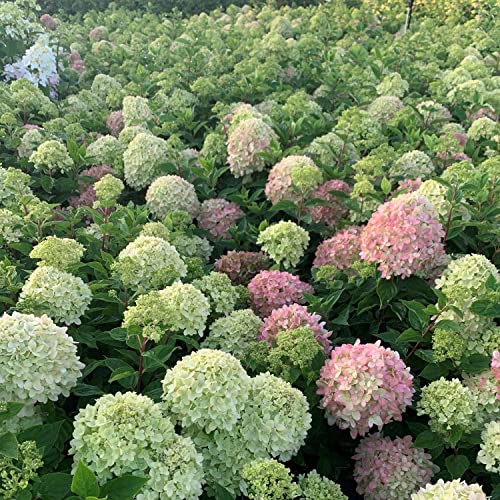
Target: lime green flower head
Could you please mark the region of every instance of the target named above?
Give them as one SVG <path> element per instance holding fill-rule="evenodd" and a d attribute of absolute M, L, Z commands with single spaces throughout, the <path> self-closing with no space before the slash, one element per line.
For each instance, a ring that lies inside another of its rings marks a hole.
<path fill-rule="evenodd" d="M 301 497 L 305 500 L 348 500 L 347 496 L 343 494 L 339 485 L 333 481 L 320 475 L 314 470 L 305 475 L 299 476 L 299 485 L 302 491 Z"/>
<path fill-rule="evenodd" d="M 31 259 L 41 259 L 38 263 L 39 267 L 46 266 L 50 266 L 65 272 L 71 266 L 79 263 L 84 253 L 84 249 L 83 245 L 72 239 L 49 236 L 34 247 L 30 254 Z"/>
<path fill-rule="evenodd" d="M 238 290 L 232 283 L 229 277 L 225 273 L 212 272 L 198 280 L 193 281 L 193 286 L 202 292 L 208 299 L 210 303 L 210 309 L 213 314 L 218 316 L 222 315 L 226 315 L 232 312 L 236 305 L 240 295 Z"/>
<path fill-rule="evenodd" d="M 70 156 L 65 145 L 55 140 L 50 140 L 42 143 L 30 157 L 29 161 L 34 164 L 35 170 L 40 170 L 46 173 L 56 172 L 65 173 L 73 169 L 74 163 Z"/>
<path fill-rule="evenodd" d="M 125 186 L 121 180 L 110 174 L 107 174 L 93 185 L 96 193 L 97 201 L 95 205 L 99 207 L 100 206 L 107 208 L 111 207 L 115 205 Z"/>

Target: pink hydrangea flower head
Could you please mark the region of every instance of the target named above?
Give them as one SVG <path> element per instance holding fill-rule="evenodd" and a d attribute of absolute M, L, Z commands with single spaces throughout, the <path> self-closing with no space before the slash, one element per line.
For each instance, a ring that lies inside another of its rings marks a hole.
<path fill-rule="evenodd" d="M 104 26 L 98 26 L 94 28 L 89 32 L 88 36 L 91 42 L 95 42 L 103 40 L 107 38 L 108 36 L 108 31 L 106 27 Z"/>
<path fill-rule="evenodd" d="M 321 370 L 317 393 L 323 397 L 320 404 L 325 410 L 330 425 L 336 424 L 342 429 L 349 429 L 352 437 L 363 436 L 375 425 L 380 429 L 386 424 L 394 420 L 401 421 L 403 411 L 411 404 L 413 393 L 413 377 L 397 352 L 381 346 L 379 340 L 375 343 L 361 344 L 358 338 L 354 345 L 346 344 L 334 348 Z"/>
<path fill-rule="evenodd" d="M 118 137 L 120 132 L 124 129 L 123 111 L 121 110 L 111 112 L 106 121 L 107 128 L 114 137 Z"/>
<path fill-rule="evenodd" d="M 331 344 L 330 338 L 333 333 L 325 329 L 325 324 L 320 315 L 308 312 L 305 306 L 298 304 L 293 304 L 289 305 L 285 305 L 278 309 L 275 309 L 265 320 L 260 332 L 259 340 L 265 340 L 270 348 L 279 332 L 287 330 L 291 330 L 303 327 L 309 327 L 313 332 L 319 344 L 323 346 L 326 352 L 329 352 Z"/>
<path fill-rule="evenodd" d="M 333 194 L 332 191 L 339 191 L 348 194 L 351 190 L 350 186 L 344 181 L 337 179 L 331 179 L 322 184 L 311 194 L 311 198 L 327 201 L 329 205 L 320 205 L 309 207 L 306 212 L 312 216 L 313 222 L 324 224 L 329 227 L 333 227 L 337 226 L 340 220 L 348 214 L 348 210 L 343 201 Z"/>
<path fill-rule="evenodd" d="M 330 265 L 335 267 L 340 270 L 343 270 L 350 267 L 353 262 L 360 259 L 360 236 L 362 227 L 352 226 L 339 232 L 332 237 L 322 242 L 317 248 L 313 267 L 320 267 L 326 265 Z"/>
<path fill-rule="evenodd" d="M 299 202 L 304 196 L 303 190 L 294 181 L 294 175 L 297 176 L 300 184 L 301 171 L 305 172 L 309 170 L 318 175 L 312 187 L 313 189 L 322 179 L 322 173 L 310 158 L 306 156 L 292 155 L 284 158 L 274 166 L 269 173 L 267 183 L 265 187 L 265 193 L 268 200 L 275 204 L 282 200 L 286 200 L 294 202 Z M 307 191 L 310 191 L 311 186 L 307 186 Z M 311 175 L 306 176 L 311 179 Z"/>
<path fill-rule="evenodd" d="M 422 449 L 412 447 L 413 443 L 411 436 L 399 437 L 392 439 L 388 437 L 382 437 L 378 432 L 364 438 L 357 447 L 353 459 L 355 460 L 354 475 L 357 485 L 357 492 L 367 500 L 397 500 L 408 497 L 430 481 L 439 468 L 432 463 L 431 456 Z"/>
<path fill-rule="evenodd" d="M 215 263 L 215 271 L 225 273 L 235 285 L 246 284 L 257 274 L 261 271 L 269 268 L 271 264 L 266 255 L 262 252 L 251 252 L 231 250 L 225 255 L 219 258 Z"/>
<path fill-rule="evenodd" d="M 58 25 L 57 20 L 50 15 L 46 13 L 40 17 L 40 21 L 47 29 L 52 30 L 52 31 L 56 29 Z"/>
<path fill-rule="evenodd" d="M 287 272 L 282 272 L 277 270 L 271 271 L 263 270 L 253 277 L 248 286 L 249 291 L 254 310 L 262 317 L 268 317 L 274 310 L 286 305 L 296 303 L 300 303 L 304 302 L 303 293 L 313 293 L 312 286 L 301 281 L 299 277 Z"/>
<path fill-rule="evenodd" d="M 256 172 L 262 171 L 266 164 L 266 160 L 259 153 L 270 152 L 270 146 L 272 141 L 278 139 L 271 127 L 262 120 L 258 118 L 249 118 L 239 123 L 231 132 L 227 140 L 228 162 L 231 172 L 235 177 L 239 177 Z"/>
<path fill-rule="evenodd" d="M 240 207 L 236 204 L 221 198 L 205 200 L 202 204 L 198 218 L 199 227 L 208 232 L 216 239 L 221 238 L 230 238 L 229 230 L 244 214 Z"/>
<path fill-rule="evenodd" d="M 496 395 L 497 400 L 500 400 L 500 351 L 496 349 L 493 353 L 491 364 L 491 372 L 496 379 L 497 382 Z"/>
<path fill-rule="evenodd" d="M 424 197 L 415 193 L 408 193 L 395 198 L 381 205 L 372 215 L 361 235 L 361 258 L 369 262 L 377 263 L 383 278 L 389 279 L 394 276 L 408 277 L 415 274 L 425 277 L 441 264 L 446 256 L 443 243 L 444 231 L 434 206 Z"/>
<path fill-rule="evenodd" d="M 77 50 L 72 49 L 69 56 L 69 66 L 78 73 L 80 73 L 80 74 L 84 72 L 86 68 L 86 66 Z"/>

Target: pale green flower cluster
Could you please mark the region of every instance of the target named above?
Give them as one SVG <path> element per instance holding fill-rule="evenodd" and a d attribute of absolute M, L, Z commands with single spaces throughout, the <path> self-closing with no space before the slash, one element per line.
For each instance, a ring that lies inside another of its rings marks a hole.
<path fill-rule="evenodd" d="M 355 201 L 359 206 L 359 211 L 351 210 L 349 217 L 352 222 L 358 223 L 366 221 L 370 218 L 371 215 L 382 203 L 372 196 L 378 194 L 369 176 L 360 174 L 356 176 L 356 181 L 353 186 L 350 196 L 351 200 Z"/>
<path fill-rule="evenodd" d="M 126 149 L 125 145 L 112 135 L 106 135 L 99 138 L 87 147 L 86 155 L 88 159 L 92 160 L 92 163 L 96 165 L 107 165 L 113 168 L 114 172 L 120 175 L 123 171 L 123 155 Z"/>
<path fill-rule="evenodd" d="M 296 454 L 305 441 L 306 436 L 311 424 L 311 417 L 308 411 L 309 407 L 305 396 L 287 382 L 269 373 L 262 373 L 251 379 L 250 387 L 250 396 L 245 407 L 241 422 L 241 432 L 249 449 L 264 451 L 269 455 L 286 461 Z"/>
<path fill-rule="evenodd" d="M 377 120 L 382 123 L 386 123 L 390 121 L 395 115 L 399 111 L 403 109 L 404 105 L 402 101 L 398 97 L 390 95 L 382 95 L 371 102 L 367 109 L 371 116 Z"/>
<path fill-rule="evenodd" d="M 122 85 L 114 78 L 108 75 L 102 74 L 97 74 L 94 79 L 91 86 L 91 92 L 110 105 L 119 104 L 114 101 L 121 95 Z"/>
<path fill-rule="evenodd" d="M 488 117 L 481 117 L 474 121 L 471 125 L 467 132 L 467 136 L 472 139 L 477 141 L 483 139 L 493 139 L 494 136 L 498 136 L 500 133 L 500 127 L 497 122 Z"/>
<path fill-rule="evenodd" d="M 217 429 L 231 430 L 239 419 L 249 395 L 249 378 L 239 361 L 229 354 L 216 350 L 202 349 L 182 358 L 172 369 L 168 370 L 163 381 L 163 398 L 165 407 L 175 420 L 179 422 L 184 427 L 194 426 L 207 432 L 211 432 Z"/>
<path fill-rule="evenodd" d="M 172 282 L 186 276 L 187 269 L 176 249 L 168 242 L 160 238 L 148 236 L 140 236 L 121 251 L 113 265 L 113 271 L 120 279 L 124 287 L 135 290 L 146 291 L 154 289 L 160 289 Z"/>
<path fill-rule="evenodd" d="M 206 322 L 209 315 L 209 302 L 205 296 L 192 285 L 178 282 L 159 291 L 154 291 L 139 297 L 135 305 L 131 307 L 125 312 L 123 325 L 125 328 L 138 327 L 142 328 L 142 336 L 159 343 L 166 333 L 173 333 L 191 336 L 197 335 L 202 336 L 206 326 Z"/>
<path fill-rule="evenodd" d="M 136 136 L 142 133 L 144 134 L 153 135 L 149 130 L 143 126 L 139 125 L 135 125 L 133 126 L 126 127 L 118 134 L 118 140 L 123 144 L 127 146 Z"/>
<path fill-rule="evenodd" d="M 39 311 L 48 315 L 57 323 L 72 324 L 81 324 L 80 318 L 84 315 L 89 306 L 92 299 L 92 293 L 88 285 L 80 278 L 51 266 L 42 266 L 33 271 L 23 286 L 18 305 L 27 311 Z"/>
<path fill-rule="evenodd" d="M 244 483 L 242 490 L 247 497 L 252 500 L 287 500 L 299 497 L 301 492 L 300 487 L 294 482 L 290 470 L 282 464 L 275 460 L 262 458 L 254 460 L 245 465 L 242 470 L 242 476 Z"/>
<path fill-rule="evenodd" d="M 94 204 L 98 207 L 110 208 L 116 205 L 118 199 L 125 187 L 122 181 L 110 174 L 107 174 L 94 184 L 94 188 L 96 195 L 98 201 Z"/>
<path fill-rule="evenodd" d="M 285 268 L 295 267 L 303 256 L 310 240 L 308 232 L 300 226 L 293 222 L 289 221 L 282 221 L 268 227 L 259 233 L 257 244 L 261 245 L 263 250 L 278 264 L 283 264 Z"/>
<path fill-rule="evenodd" d="M 330 166 L 331 167 L 336 165 L 340 158 L 345 160 L 347 159 L 353 162 L 359 159 L 359 155 L 354 147 L 350 144 L 344 142 L 338 135 L 333 132 L 331 132 L 322 136 L 315 138 L 307 148 L 305 153 L 318 163 L 322 165 Z"/>
<path fill-rule="evenodd" d="M 35 441 L 24 441 L 18 445 L 17 454 L 17 458 L 11 458 L 0 454 L 0 495 L 2 499 L 7 500 L 27 497 L 23 493 L 27 493 L 30 499 L 31 493 L 25 491 L 29 484 L 29 482 L 37 477 L 37 470 L 43 466 L 42 453 L 38 448 Z"/>
<path fill-rule="evenodd" d="M 44 137 L 40 131 L 36 129 L 30 129 L 25 132 L 22 137 L 19 145 L 17 150 L 20 158 L 29 158 L 32 154 L 44 141 Z"/>
<path fill-rule="evenodd" d="M 129 143 L 126 150 L 123 155 L 124 169 L 125 180 L 129 186 L 136 190 L 140 190 L 150 185 L 161 173 L 160 165 L 168 160 L 167 156 L 169 151 L 167 142 L 163 139 L 155 136 L 151 134 L 140 131 Z M 120 134 L 120 140 L 123 133 L 126 129 Z"/>
<path fill-rule="evenodd" d="M 446 198 L 448 188 L 442 184 L 434 180 L 430 179 L 422 183 L 416 192 L 427 198 L 434 206 L 439 216 L 440 221 L 445 225 L 451 212 L 454 217 L 460 215 L 461 218 L 466 221 L 470 220 L 471 216 L 469 211 L 465 205 L 461 203 L 452 205 Z"/>
<path fill-rule="evenodd" d="M 448 440 L 452 431 L 457 428 L 467 433 L 474 430 L 476 414 L 479 410 L 478 402 L 474 395 L 470 389 L 462 385 L 458 379 L 447 380 L 442 377 L 440 379 L 433 382 L 422 388 L 421 398 L 417 405 L 417 415 L 428 415 L 431 430 L 441 435 L 446 440 Z"/>
<path fill-rule="evenodd" d="M 54 236 L 49 236 L 34 247 L 29 256 L 33 259 L 40 259 L 37 266 L 50 266 L 65 272 L 70 267 L 79 263 L 84 253 L 84 246 L 75 240 L 68 238 L 61 238 Z"/>
<path fill-rule="evenodd" d="M 6 170 L 0 166 L 0 206 L 10 209 L 15 210 L 18 208 L 19 202 L 21 197 L 32 197 L 32 192 L 29 186 L 32 177 L 18 169 L 10 167 Z"/>
<path fill-rule="evenodd" d="M 142 228 L 140 234 L 142 236 L 150 236 L 160 238 L 169 241 L 170 233 L 169 229 L 161 222 L 147 222 Z"/>
<path fill-rule="evenodd" d="M 224 136 L 222 134 L 214 133 L 210 133 L 206 135 L 200 154 L 201 158 L 212 158 L 217 165 L 224 164 L 227 156 L 227 149 Z"/>
<path fill-rule="evenodd" d="M 76 383 L 84 366 L 79 360 L 76 345 L 72 338 L 68 335 L 66 327 L 59 327 L 46 315 L 39 317 L 29 314 L 13 312 L 12 315 L 4 314 L 0 319 L 0 394 L 0 401 L 11 402 L 19 402 L 31 404 L 38 402 L 56 401 L 61 394 L 68 398 L 71 389 Z"/>
<path fill-rule="evenodd" d="M 314 470 L 305 475 L 299 475 L 299 485 L 301 489 L 301 497 L 305 500 L 348 500 L 347 496 L 343 494 L 339 485 L 333 481 L 320 475 Z"/>
<path fill-rule="evenodd" d="M 250 309 L 232 311 L 229 315 L 218 319 L 210 325 L 209 334 L 203 343 L 203 348 L 218 349 L 231 354 L 243 362 L 247 357 L 249 346 L 255 342 L 263 325 L 263 321 Z"/>
<path fill-rule="evenodd" d="M 404 154 L 399 158 L 389 170 L 389 174 L 391 178 L 415 179 L 419 178 L 423 180 L 432 176 L 435 169 L 431 159 L 426 153 L 418 150 L 414 150 Z"/>
<path fill-rule="evenodd" d="M 338 121 L 335 132 L 342 136 L 349 137 L 349 141 L 360 151 L 366 151 L 374 148 L 386 142 L 380 123 L 366 111 L 354 107 L 348 109 L 343 112 Z"/>
<path fill-rule="evenodd" d="M 182 257 L 191 258 L 198 257 L 204 261 L 208 261 L 212 251 L 212 247 L 207 239 L 194 235 L 187 234 L 181 231 L 175 231 L 171 233 L 170 232 L 169 241 L 176 249 Z"/>
<path fill-rule="evenodd" d="M 442 291 L 453 305 L 459 308 L 463 314 L 463 320 L 473 319 L 477 319 L 477 316 L 470 312 L 470 306 L 475 301 L 485 297 L 488 291 L 486 285 L 488 278 L 492 275 L 496 282 L 500 281 L 500 274 L 496 268 L 485 256 L 477 254 L 470 254 L 452 261 L 447 267 L 440 278 L 436 280 L 436 287 Z"/>
<path fill-rule="evenodd" d="M 481 435 L 482 442 L 480 448 L 477 459 L 478 462 L 484 464 L 487 471 L 500 473 L 500 420 L 490 422 L 486 425 Z"/>
<path fill-rule="evenodd" d="M 290 177 L 292 182 L 292 187 L 297 189 L 303 194 L 310 194 L 323 180 L 323 172 L 315 165 L 304 164 L 294 168 L 293 167 L 290 173 Z"/>
<path fill-rule="evenodd" d="M 193 281 L 193 286 L 202 292 L 209 300 L 211 313 L 218 316 L 223 315 L 227 315 L 233 311 L 238 301 L 240 295 L 237 287 L 234 287 L 229 277 L 225 273 L 212 272 L 202 277 L 201 279 Z"/>
<path fill-rule="evenodd" d="M 146 199 L 148 206 L 151 211 L 157 218 L 162 219 L 166 217 L 170 212 L 183 210 L 188 213 L 193 219 L 197 216 L 200 210 L 200 204 L 194 186 L 184 179 L 176 175 L 169 175 L 157 178 L 149 187 L 146 194 Z"/>
<path fill-rule="evenodd" d="M 65 173 L 73 169 L 74 163 L 67 150 L 65 145 L 56 140 L 50 140 L 42 143 L 38 147 L 32 154 L 28 160 L 33 164 L 35 169 L 40 170 L 46 173 L 51 173 L 56 172 Z"/>
<path fill-rule="evenodd" d="M 3 242 L 7 244 L 19 242 L 23 235 L 22 230 L 24 222 L 22 218 L 18 215 L 9 210 L 4 208 L 0 208 L 0 246 Z"/>
<path fill-rule="evenodd" d="M 148 500 L 165 498 L 194 500 L 202 494 L 203 473 L 200 456 L 194 448 L 190 440 L 176 435 L 173 424 L 162 412 L 160 406 L 154 403 L 150 398 L 130 392 L 123 394 L 118 392 L 114 395 L 109 394 L 101 397 L 93 404 L 81 409 L 75 419 L 73 438 L 71 442 L 70 454 L 74 454 L 74 467 L 81 460 L 93 470 L 101 484 L 114 477 L 129 474 L 144 475 L 150 478 L 137 498 Z"/>
<path fill-rule="evenodd" d="M 123 119 L 126 127 L 137 125 L 145 125 L 145 123 L 153 118 L 153 115 L 148 105 L 147 99 L 139 96 L 126 96 L 123 100 Z"/>
<path fill-rule="evenodd" d="M 411 500 L 487 500 L 487 496 L 483 491 L 481 486 L 477 484 L 473 484 L 469 485 L 463 481 L 458 479 L 446 482 L 442 479 L 439 479 L 434 485 L 429 484 L 422 488 L 416 493 L 412 494 Z"/>
<path fill-rule="evenodd" d="M 378 94 L 384 96 L 395 96 L 400 98 L 403 97 L 408 90 L 409 86 L 408 82 L 402 78 L 400 74 L 396 72 L 386 75 L 380 83 L 378 84 L 376 89 Z"/>
<path fill-rule="evenodd" d="M 173 500 L 197 500 L 202 494 L 202 487 L 204 480 L 202 457 L 197 451 L 191 439 L 176 435 L 166 446 L 163 450 L 158 450 L 153 454 L 148 474 L 150 478 L 146 486 L 147 489 L 137 495 L 136 500 L 162 500 L 166 498 Z"/>
<path fill-rule="evenodd" d="M 433 349 L 433 354 L 436 361 L 442 361 L 450 359 L 458 363 L 464 355 L 465 356 L 479 353 L 487 356 L 491 356 L 493 352 L 500 344 L 500 327 L 495 324 L 491 319 L 476 316 L 468 320 L 459 322 L 460 329 L 457 331 L 449 329 L 437 328 L 433 333 L 432 343 Z M 456 313 L 453 310 L 442 314 L 440 318 L 444 320 L 449 319 L 457 321 Z"/>
<path fill-rule="evenodd" d="M 318 357 L 326 358 L 323 347 L 319 344 L 312 330 L 308 326 L 279 332 L 275 340 L 275 344 L 269 352 L 267 359 L 270 371 L 276 375 L 291 383 L 294 382 L 295 372 L 297 369 L 302 373 L 307 373 L 307 378 L 310 383 L 319 378 L 319 369 L 315 372 L 311 367 L 313 361 Z"/>

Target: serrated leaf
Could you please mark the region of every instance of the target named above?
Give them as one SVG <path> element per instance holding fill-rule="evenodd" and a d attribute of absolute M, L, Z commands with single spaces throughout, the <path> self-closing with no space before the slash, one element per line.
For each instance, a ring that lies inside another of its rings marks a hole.
<path fill-rule="evenodd" d="M 148 477 L 144 477 L 132 475 L 125 475 L 109 481 L 101 488 L 100 493 L 101 496 L 107 496 L 108 500 L 133 500 L 140 491 L 144 485 L 149 479 Z"/>
<path fill-rule="evenodd" d="M 431 449 L 436 448 L 442 445 L 443 443 L 441 436 L 429 430 L 426 430 L 417 435 L 414 444 L 414 446 L 418 448 L 426 448 Z"/>
<path fill-rule="evenodd" d="M 449 369 L 441 365 L 436 364 L 432 363 L 428 365 L 421 371 L 420 376 L 428 380 L 433 381 L 438 379 L 447 375 L 449 371 Z"/>

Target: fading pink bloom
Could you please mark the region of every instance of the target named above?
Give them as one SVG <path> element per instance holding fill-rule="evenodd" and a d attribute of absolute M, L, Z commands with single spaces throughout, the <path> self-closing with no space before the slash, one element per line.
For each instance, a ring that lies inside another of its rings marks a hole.
<path fill-rule="evenodd" d="M 229 231 L 241 217 L 243 217 L 244 213 L 237 204 L 233 203 L 221 198 L 205 200 L 202 204 L 200 212 L 197 218 L 199 227 L 208 232 L 216 239 L 221 238 L 227 239 L 231 237 Z"/>
<path fill-rule="evenodd" d="M 69 57 L 69 66 L 73 69 L 78 73 L 80 73 L 80 74 L 84 72 L 86 68 L 86 66 L 81 57 L 78 51 L 72 49 L 70 54 Z"/>
<path fill-rule="evenodd" d="M 336 191 L 347 193 L 346 194 L 350 193 L 351 189 L 347 183 L 338 179 L 331 179 L 322 184 L 311 194 L 311 198 L 327 201 L 329 205 L 320 205 L 309 207 L 306 210 L 312 217 L 313 222 L 324 224 L 329 227 L 333 227 L 337 226 L 341 219 L 347 215 L 348 209 L 339 197 L 331 192 Z"/>
<path fill-rule="evenodd" d="M 43 128 L 39 126 L 38 125 L 30 124 L 25 124 L 21 127 L 24 129 L 29 130 L 40 130 Z"/>
<path fill-rule="evenodd" d="M 466 134 L 459 132 L 454 132 L 453 135 L 460 145 L 460 146 L 464 147 L 467 142 L 468 138 Z"/>
<path fill-rule="evenodd" d="M 355 226 L 353 226 L 339 232 L 331 238 L 324 241 L 317 248 L 313 267 L 320 267 L 326 265 L 330 265 L 340 270 L 348 269 L 352 263 L 360 259 L 360 235 L 363 228 Z"/>
<path fill-rule="evenodd" d="M 57 20 L 50 15 L 46 13 L 40 17 L 40 21 L 47 29 L 52 30 L 52 31 L 56 29 L 58 25 Z"/>
<path fill-rule="evenodd" d="M 253 309 L 262 317 L 268 317 L 274 310 L 286 305 L 304 302 L 303 293 L 314 293 L 312 286 L 301 281 L 299 277 L 286 272 L 265 270 L 258 273 L 249 283 L 248 288 L 253 306 Z"/>
<path fill-rule="evenodd" d="M 219 258 L 215 263 L 215 271 L 225 273 L 235 285 L 246 284 L 257 274 L 262 270 L 268 269 L 271 265 L 269 260 L 263 252 L 249 252 L 232 250 L 225 255 Z"/>
<path fill-rule="evenodd" d="M 381 205 L 372 215 L 361 235 L 361 259 L 377 264 L 383 278 L 389 279 L 394 276 L 408 277 L 414 274 L 425 277 L 442 262 L 446 255 L 443 242 L 444 231 L 435 208 L 426 198 L 415 193 L 404 194 Z"/>
<path fill-rule="evenodd" d="M 108 31 L 106 27 L 102 26 L 97 26 L 99 27 L 94 28 L 89 32 L 88 37 L 89 37 L 90 41 L 95 42 L 103 40 L 107 38 L 108 36 Z"/>
<path fill-rule="evenodd" d="M 379 342 L 361 345 L 359 338 L 354 345 L 346 344 L 335 348 L 321 370 L 317 393 L 322 396 L 320 404 L 325 410 L 330 426 L 335 424 L 342 429 L 349 429 L 352 437 L 363 436 L 375 425 L 380 429 L 386 424 L 394 420 L 401 421 L 403 412 L 411 403 L 414 391 L 413 386 L 413 377 L 397 352 L 381 346 Z"/>
<path fill-rule="evenodd" d="M 111 112 L 106 121 L 107 128 L 114 137 L 118 137 L 120 132 L 124 129 L 123 111 L 121 110 Z"/>
<path fill-rule="evenodd" d="M 328 354 L 331 344 L 329 337 L 333 334 L 325 328 L 325 324 L 320 315 L 308 312 L 305 306 L 297 304 L 290 304 L 274 310 L 265 320 L 260 332 L 259 340 L 265 340 L 270 348 L 279 332 L 290 330 L 302 327 L 309 327 L 313 332 L 318 343 L 322 345 Z"/>
<path fill-rule="evenodd" d="M 487 117 L 493 120 L 494 121 L 498 121 L 498 116 L 493 108 L 487 107 L 483 107 L 473 113 L 467 113 L 468 118 L 471 123 L 475 121 L 480 118 Z"/>
<path fill-rule="evenodd" d="M 422 487 L 426 485 L 439 470 L 433 463 L 429 454 L 425 453 L 423 449 L 413 447 L 413 441 L 411 436 L 399 437 L 392 439 L 388 437 L 382 437 L 378 432 L 361 440 L 355 451 L 354 478 L 357 484 L 357 492 L 367 500 L 398 500 L 404 498 L 408 498 Z"/>
<path fill-rule="evenodd" d="M 491 372 L 492 374 L 495 378 L 497 382 L 496 393 L 496 399 L 500 401 L 500 351 L 496 350 L 493 354 L 491 362 Z"/>

